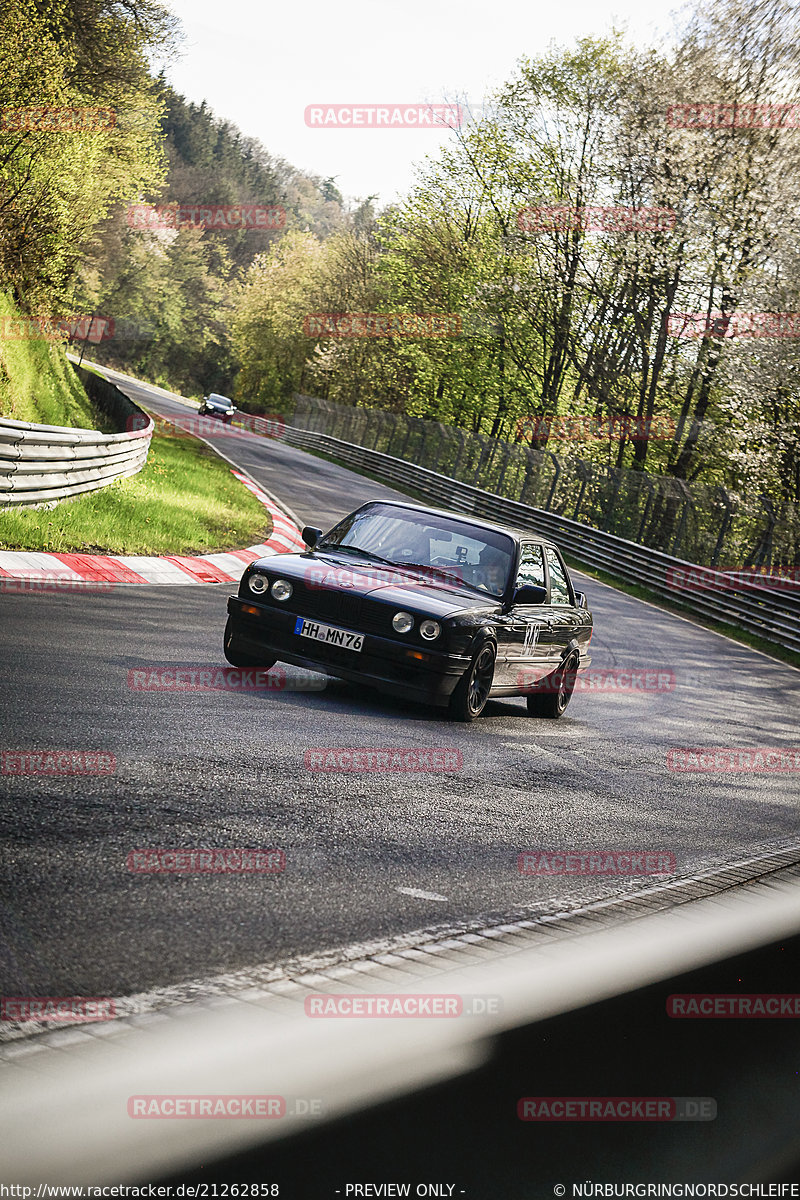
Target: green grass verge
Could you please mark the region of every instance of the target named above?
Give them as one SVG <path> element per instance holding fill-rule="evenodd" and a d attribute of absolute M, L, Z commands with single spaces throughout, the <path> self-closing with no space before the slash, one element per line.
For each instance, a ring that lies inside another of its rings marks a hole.
<path fill-rule="evenodd" d="M 0 548 L 60 552 L 144 554 L 148 555 L 206 553 L 265 542 L 273 528 L 268 511 L 232 473 L 229 465 L 201 443 L 190 437 L 157 433 L 153 436 L 146 466 L 138 475 L 117 481 L 93 493 L 60 503 L 52 509 L 0 509 Z"/>
<path fill-rule="evenodd" d="M 65 356 L 64 344 L 41 339 L 11 338 L 0 337 L 0 416 L 14 420 L 61 426 L 98 429 L 104 432 L 114 432 L 113 424 L 91 402 Z M 0 292 L 0 319 L 19 320 L 19 312 L 6 294 Z"/>
<path fill-rule="evenodd" d="M 571 568 L 636 598 L 645 600 L 664 610 L 684 617 L 693 623 L 723 635 L 750 648 L 758 650 L 772 657 L 800 669 L 800 654 L 775 642 L 757 636 L 729 624 L 713 621 L 697 614 L 691 606 L 664 599 L 661 595 L 641 585 L 629 584 L 601 570 L 592 567 L 564 553 L 564 558 Z M 354 472 L 353 466 L 331 455 L 315 450 L 310 450 L 305 451 Z M 402 493 L 426 505 L 436 504 L 421 492 L 405 487 Z M 358 471 L 356 473 L 388 487 L 396 487 L 372 472 Z"/>

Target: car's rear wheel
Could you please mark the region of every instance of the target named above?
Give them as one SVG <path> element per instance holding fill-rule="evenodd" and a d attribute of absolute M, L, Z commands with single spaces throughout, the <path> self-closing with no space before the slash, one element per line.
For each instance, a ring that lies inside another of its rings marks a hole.
<path fill-rule="evenodd" d="M 223 643 L 223 651 L 226 659 L 232 666 L 245 668 L 256 667 L 268 670 L 274 665 L 277 659 L 267 656 L 257 657 L 238 651 L 235 645 L 230 617 L 226 624 Z"/>
<path fill-rule="evenodd" d="M 494 673 L 496 654 L 494 646 L 491 642 L 485 642 L 475 653 L 469 667 L 465 672 L 452 694 L 449 703 L 449 716 L 454 720 L 469 722 L 481 715 L 488 700 Z"/>
<path fill-rule="evenodd" d="M 541 690 L 527 694 L 527 707 L 529 715 L 553 719 L 559 719 L 566 709 L 573 694 L 578 666 L 578 658 L 572 654 L 557 670 L 547 677 L 538 685 Z"/>

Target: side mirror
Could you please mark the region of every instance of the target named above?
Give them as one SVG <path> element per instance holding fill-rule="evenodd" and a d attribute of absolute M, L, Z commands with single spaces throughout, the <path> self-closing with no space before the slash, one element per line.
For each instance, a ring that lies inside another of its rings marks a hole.
<path fill-rule="evenodd" d="M 587 597 L 585 593 L 576 590 L 575 595 L 575 603 L 577 608 L 582 609 L 588 609 Z"/>
<path fill-rule="evenodd" d="M 525 584 L 516 589 L 513 599 L 514 604 L 534 605 L 544 603 L 547 596 L 547 589 L 543 586 Z"/>
<path fill-rule="evenodd" d="M 301 535 L 304 543 L 312 550 L 314 549 L 322 536 L 322 530 L 311 526 L 307 526 L 303 528 Z"/>

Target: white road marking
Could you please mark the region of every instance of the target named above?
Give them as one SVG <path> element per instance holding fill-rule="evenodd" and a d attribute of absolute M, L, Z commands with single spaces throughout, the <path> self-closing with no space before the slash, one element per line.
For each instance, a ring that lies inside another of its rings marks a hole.
<path fill-rule="evenodd" d="M 447 901 L 448 898 L 440 894 L 429 892 L 414 888 L 401 887 L 394 889 L 399 893 L 417 898 L 438 901 Z"/>

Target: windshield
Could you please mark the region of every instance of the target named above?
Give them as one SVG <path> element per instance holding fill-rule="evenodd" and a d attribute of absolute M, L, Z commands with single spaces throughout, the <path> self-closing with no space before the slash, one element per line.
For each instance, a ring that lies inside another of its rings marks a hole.
<path fill-rule="evenodd" d="M 334 528 L 319 544 L 318 549 L 339 548 L 348 553 L 362 552 L 391 564 L 439 569 L 442 574 L 495 597 L 502 596 L 507 587 L 514 557 L 514 541 L 508 535 L 460 522 L 457 518 L 416 512 L 388 504 L 374 506 L 351 515 Z"/>

